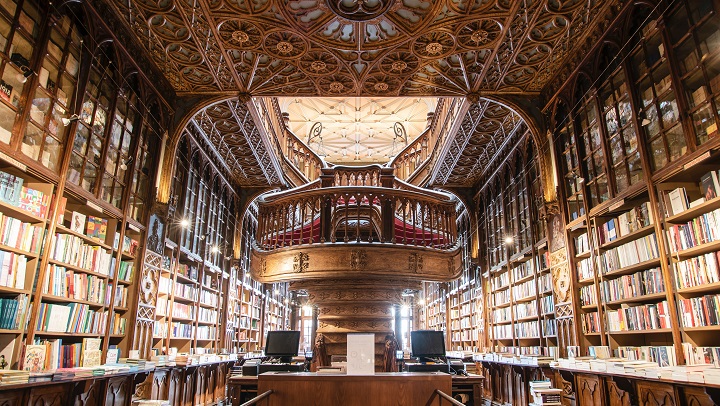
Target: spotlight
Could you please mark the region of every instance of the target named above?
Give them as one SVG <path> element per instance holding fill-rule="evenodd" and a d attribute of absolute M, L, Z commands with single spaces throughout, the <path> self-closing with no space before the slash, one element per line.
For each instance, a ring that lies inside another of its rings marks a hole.
<path fill-rule="evenodd" d="M 122 160 L 120 167 L 123 171 L 126 171 L 128 169 L 128 165 L 130 165 L 133 161 L 133 157 L 131 157 L 126 160 Z"/>
<path fill-rule="evenodd" d="M 188 227 L 190 223 L 189 222 L 187 219 L 182 219 L 180 223 L 181 227 L 186 228 Z"/>
<path fill-rule="evenodd" d="M 17 75 L 17 78 L 20 83 L 26 83 L 29 77 L 33 75 L 34 73 L 32 70 L 28 69 L 26 70 L 24 70 L 23 73 Z"/>
<path fill-rule="evenodd" d="M 275 289 L 274 292 L 275 295 L 277 295 L 281 292 L 277 289 Z"/>
<path fill-rule="evenodd" d="M 515 241 L 514 240 L 512 236 L 507 236 L 504 241 L 505 241 L 506 244 L 511 244 Z"/>
<path fill-rule="evenodd" d="M 78 120 L 79 118 L 80 117 L 76 114 L 74 114 L 69 117 L 65 118 L 62 118 L 61 120 L 64 126 L 68 126 L 69 125 L 73 122 Z"/>
<path fill-rule="evenodd" d="M 211 250 L 212 253 L 214 254 L 219 252 L 219 248 L 217 246 L 213 246 Z"/>

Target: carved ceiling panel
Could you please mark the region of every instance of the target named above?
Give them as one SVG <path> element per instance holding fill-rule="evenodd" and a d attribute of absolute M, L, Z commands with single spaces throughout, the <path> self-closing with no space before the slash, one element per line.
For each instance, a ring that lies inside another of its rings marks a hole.
<path fill-rule="evenodd" d="M 105 0 L 116 10 L 178 93 L 194 93 L 236 91 L 258 96 L 300 95 L 311 96 L 456 96 L 481 91 L 538 93 L 553 76 L 572 50 L 614 3 L 600 0 L 390 0 L 363 1 L 329 0 Z"/>
<path fill-rule="evenodd" d="M 276 185 L 280 184 L 280 177 L 274 166 L 268 150 L 254 122 L 246 104 L 234 98 L 213 105 L 197 113 L 187 128 L 202 145 L 207 153 L 217 160 L 218 165 L 221 165 L 227 177 L 234 180 L 238 185 L 249 186 Z"/>
<path fill-rule="evenodd" d="M 356 97 L 367 96 L 455 97 L 511 93 L 535 96 L 557 87 L 560 80 L 576 65 L 579 57 L 626 0 L 372 0 L 101 0 L 116 13 L 179 95 L 216 95 Z M 281 175 L 273 172 L 270 153 L 244 105 L 233 99 L 202 111 L 192 121 L 214 154 L 239 185 L 277 184 Z M 508 136 L 523 124 L 519 116 L 508 109 L 483 98 L 466 113 L 459 131 L 447 137 L 445 152 L 436 162 L 434 185 L 472 186 Z"/>

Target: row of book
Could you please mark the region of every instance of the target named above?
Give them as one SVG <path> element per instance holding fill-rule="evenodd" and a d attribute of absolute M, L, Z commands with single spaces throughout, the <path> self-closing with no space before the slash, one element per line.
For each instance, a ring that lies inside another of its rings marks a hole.
<path fill-rule="evenodd" d="M 498 308 L 493 310 L 493 319 L 495 323 L 509 322 L 512 318 L 511 313 L 511 308 L 509 307 L 505 307 L 501 308 Z"/>
<path fill-rule="evenodd" d="M 187 339 L 193 338 L 195 331 L 195 327 L 190 324 L 186 324 L 178 322 L 170 323 L 170 329 L 171 337 L 176 338 L 189 338 Z"/>
<path fill-rule="evenodd" d="M 514 324 L 515 333 L 517 338 L 535 338 L 539 337 L 539 321 L 526 321 L 524 322 L 519 322 Z"/>
<path fill-rule="evenodd" d="M 538 284 L 538 290 L 540 294 L 543 294 L 548 293 L 552 291 L 552 275 L 549 273 L 545 273 L 541 275 L 537 278 Z"/>
<path fill-rule="evenodd" d="M 20 220 L 0 213 L 0 244 L 35 254 L 39 254 L 44 234 L 44 227 L 23 222 Z"/>
<path fill-rule="evenodd" d="M 513 281 L 517 281 L 526 277 L 534 273 L 533 264 L 533 260 L 531 259 L 518 265 L 510 270 L 512 271 Z"/>
<path fill-rule="evenodd" d="M 199 291 L 196 286 L 189 285 L 181 283 L 174 283 L 174 293 L 176 297 L 181 297 L 185 299 L 194 301 L 197 300 L 198 295 Z"/>
<path fill-rule="evenodd" d="M 510 302 L 510 291 L 508 290 L 504 290 L 497 292 L 493 293 L 494 305 L 496 306 L 500 306 L 506 304 Z"/>
<path fill-rule="evenodd" d="M 532 317 L 537 316 L 537 305 L 536 300 L 533 300 L 529 302 L 515 304 L 513 307 L 514 314 L 514 318 L 516 319 L 528 317 Z"/>
<path fill-rule="evenodd" d="M 33 344 L 25 346 L 25 354 L 23 360 L 23 369 L 32 372 L 38 372 L 63 368 L 92 367 L 100 365 L 102 353 L 101 348 L 101 339 L 95 338 L 84 338 L 82 343 L 63 344 L 62 339 L 48 339 L 38 340 Z"/>
<path fill-rule="evenodd" d="M 513 336 L 513 332 L 511 323 L 506 325 L 494 325 L 493 328 L 493 334 L 495 339 L 511 339 Z"/>
<path fill-rule="evenodd" d="M 210 306 L 215 306 L 215 308 L 218 304 L 218 295 L 215 293 L 204 290 L 203 289 L 200 293 L 200 303 Z"/>
<path fill-rule="evenodd" d="M 603 274 L 634 265 L 639 263 L 657 259 L 659 255 L 657 240 L 655 234 L 653 234 L 634 240 L 601 253 L 599 257 L 599 264 L 602 275 Z"/>
<path fill-rule="evenodd" d="M 106 243 L 106 238 L 108 226 L 108 219 L 90 215 L 86 216 L 85 214 L 74 211 L 71 213 L 70 220 L 69 229 L 79 234 L 83 234 L 92 239 L 101 243 Z"/>
<path fill-rule="evenodd" d="M 0 286 L 2 286 L 19 289 L 25 289 L 28 260 L 26 256 L 6 251 L 0 250 Z"/>
<path fill-rule="evenodd" d="M 558 335 L 557 334 L 557 324 L 556 320 L 554 318 L 550 319 L 547 319 L 542 321 L 543 335 L 545 337 L 549 337 Z"/>
<path fill-rule="evenodd" d="M 113 316 L 113 322 L 112 329 L 110 333 L 116 335 L 125 335 L 127 331 L 127 322 L 128 322 L 126 318 L 121 317 L 121 315 L 116 312 Z"/>
<path fill-rule="evenodd" d="M 664 281 L 660 267 L 643 271 L 640 271 L 630 275 L 624 275 L 615 279 L 603 280 L 601 287 L 602 300 L 605 302 L 612 302 L 620 300 L 624 298 L 635 297 L 666 292 L 665 291 Z"/>
<path fill-rule="evenodd" d="M 197 280 L 198 276 L 198 270 L 196 266 L 180 263 L 177 268 L 177 270 L 178 274 L 186 277 L 192 280 Z"/>
<path fill-rule="evenodd" d="M 597 230 L 599 244 L 603 245 L 648 226 L 653 225 L 653 215 L 652 208 L 648 202 L 645 202 L 640 205 L 602 224 Z"/>
<path fill-rule="evenodd" d="M 638 331 L 643 330 L 666 329 L 671 327 L 669 311 L 667 301 L 662 301 L 656 304 L 646 304 L 631 306 L 623 304 L 619 310 L 608 310 L 606 314 L 607 318 L 608 328 L 609 332 L 620 331 Z"/>
<path fill-rule="evenodd" d="M 65 305 L 41 303 L 36 327 L 37 331 L 50 332 L 79 333 L 88 334 L 103 334 L 106 329 L 108 315 L 107 311 L 92 311 L 87 304 L 72 303 Z"/>
<path fill-rule="evenodd" d="M 705 347 L 701 346 L 695 347 L 691 343 L 685 342 L 681 343 L 685 361 L 687 365 L 713 365 L 720 368 L 720 347 Z"/>
<path fill-rule="evenodd" d="M 590 279 L 594 278 L 595 274 L 594 268 L 592 262 L 590 258 L 586 258 L 581 260 L 576 263 L 576 268 L 578 280 L 581 281 Z"/>
<path fill-rule="evenodd" d="M 590 245 L 588 235 L 586 232 L 574 237 L 575 253 L 580 254 L 585 253 L 590 251 Z"/>
<path fill-rule="evenodd" d="M 6 203 L 43 219 L 47 217 L 48 211 L 52 198 L 53 197 L 39 190 L 34 189 L 32 183 L 26 186 L 22 177 L 13 175 L 4 171 L 0 171 L 0 199 Z"/>
<path fill-rule="evenodd" d="M 689 288 L 702 285 L 720 282 L 720 251 L 689 258 L 683 261 L 675 262 L 673 265 L 675 272 L 676 287 L 679 289 Z"/>
<path fill-rule="evenodd" d="M 172 307 L 172 316 L 177 318 L 194 319 L 195 309 L 194 305 L 189 305 L 182 303 L 174 303 Z"/>
<path fill-rule="evenodd" d="M 115 287 L 114 307 L 118 307 L 127 308 L 128 306 L 128 288 L 125 286 L 119 285 Z M 112 285 L 109 286 L 112 288 Z"/>
<path fill-rule="evenodd" d="M 540 299 L 541 309 L 542 314 L 545 315 L 549 314 L 553 314 L 555 309 L 555 302 L 553 296 L 545 296 Z"/>
<path fill-rule="evenodd" d="M 715 326 L 720 325 L 720 295 L 716 294 L 714 295 L 707 295 L 700 297 L 678 300 L 678 308 L 679 316 L 684 327 L 694 327 Z"/>
<path fill-rule="evenodd" d="M 701 215 L 683 224 L 675 224 L 670 226 L 667 232 L 671 252 L 675 252 L 695 247 L 704 244 L 720 240 L 720 209 L 717 209 Z"/>
<path fill-rule="evenodd" d="M 123 281 L 130 282 L 132 281 L 134 263 L 129 261 L 121 261 L 120 266 L 118 272 L 118 279 Z"/>
<path fill-rule="evenodd" d="M 581 318 L 582 322 L 583 331 L 585 334 L 592 333 L 601 333 L 600 326 L 600 321 L 601 321 L 598 310 L 591 312 L 583 313 Z"/>
<path fill-rule="evenodd" d="M 48 265 L 43 286 L 43 293 L 59 297 L 63 297 L 78 300 L 93 302 L 102 305 L 106 305 L 106 289 L 108 285 L 105 279 L 83 273 L 77 273 L 64 267 L 51 264 Z"/>
<path fill-rule="evenodd" d="M 526 298 L 531 296 L 535 296 L 537 293 L 536 283 L 535 280 L 529 280 L 520 284 L 519 284 L 512 287 L 513 291 L 513 296 L 515 300 Z"/>
<path fill-rule="evenodd" d="M 112 254 L 103 248 L 99 246 L 85 244 L 83 239 L 73 235 L 56 233 L 54 239 L 54 250 L 51 256 L 53 260 L 101 274 L 110 276 L 111 272 L 111 266 L 113 262 Z"/>
<path fill-rule="evenodd" d="M 579 294 L 580 298 L 580 302 L 582 306 L 597 305 L 597 299 L 596 290 L 594 285 L 586 285 L 580 287 Z"/>
<path fill-rule="evenodd" d="M 697 205 L 715 198 L 720 194 L 720 184 L 718 181 L 718 171 L 711 171 L 704 174 L 701 178 L 699 186 L 701 198 L 690 203 L 687 191 L 685 187 L 679 187 L 662 195 L 667 216 L 672 216 L 677 215 Z"/>
<path fill-rule="evenodd" d="M 491 282 L 492 290 L 496 290 L 509 286 L 510 281 L 509 278 L 509 272 L 507 271 L 502 273 L 498 274 L 492 278 Z"/>
<path fill-rule="evenodd" d="M 0 329 L 6 329 L 10 330 L 17 329 L 24 329 L 27 320 L 26 319 L 29 313 L 27 310 L 29 299 L 28 295 L 24 294 L 20 294 L 17 298 L 0 298 Z"/>
<path fill-rule="evenodd" d="M 203 340 L 213 340 L 217 338 L 217 332 L 216 334 L 217 329 L 213 326 L 198 326 L 196 332 L 196 338 Z"/>

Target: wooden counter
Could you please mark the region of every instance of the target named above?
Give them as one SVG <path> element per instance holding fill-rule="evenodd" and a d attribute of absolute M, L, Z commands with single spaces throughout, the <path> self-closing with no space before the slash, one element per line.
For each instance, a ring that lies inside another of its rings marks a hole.
<path fill-rule="evenodd" d="M 353 403 L 333 399 L 327 403 L 316 402 L 321 391 L 336 396 L 343 396 L 337 390 L 346 393 L 361 394 L 361 406 L 387 404 L 379 402 L 394 400 L 393 405 L 425 405 L 428 401 L 435 388 L 427 384 L 428 378 L 436 381 L 439 374 L 444 386 L 444 380 L 450 381 L 451 386 L 439 389 L 448 394 L 454 396 L 461 394 L 465 394 L 469 397 L 468 406 L 473 405 L 478 406 L 482 405 L 482 393 L 483 376 L 477 375 L 464 376 L 435 373 L 380 373 L 370 376 L 356 376 L 306 373 L 300 374 L 276 373 L 267 373 L 260 376 L 234 376 L 228 379 L 228 394 L 233 406 L 237 406 L 264 391 L 263 389 L 258 390 L 261 381 L 265 381 L 267 385 L 273 385 L 282 381 L 288 381 L 290 375 L 295 375 L 292 385 L 303 385 L 310 388 L 302 390 L 311 393 L 310 398 L 303 398 L 296 401 L 309 403 L 294 403 L 298 405 L 349 405 Z M 378 389 L 374 387 L 377 383 L 370 384 L 370 381 L 384 381 L 388 382 L 389 397 L 385 398 L 386 393 L 378 394 L 377 402 L 368 392 L 368 388 Z M 417 403 L 413 403 L 415 398 L 407 397 L 407 392 L 411 390 L 416 393 L 424 393 L 428 396 L 423 399 L 418 398 Z M 324 381 L 328 388 L 313 387 L 314 381 Z M 292 403 L 280 403 L 260 403 L 261 406 L 280 404 L 288 405 Z M 409 389 L 407 385 L 420 385 L 421 389 Z M 287 386 L 282 389 L 297 391 L 296 386 Z M 279 398 L 274 394 L 270 397 L 275 399 Z M 411 379 L 417 381 L 408 384 Z"/>

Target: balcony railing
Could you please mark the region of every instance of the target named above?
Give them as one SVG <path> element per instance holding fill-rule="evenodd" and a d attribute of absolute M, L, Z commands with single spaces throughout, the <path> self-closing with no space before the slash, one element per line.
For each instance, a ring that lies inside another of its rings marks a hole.
<path fill-rule="evenodd" d="M 457 199 L 448 194 L 425 190 L 395 179 L 393 169 L 373 165 L 364 167 L 345 167 L 323 168 L 320 180 L 296 189 L 265 195 L 258 200 L 258 230 L 254 241 L 260 250 L 273 250 L 291 246 L 326 243 L 346 243 L 357 242 L 386 243 L 440 249 L 453 249 L 457 243 Z"/>

